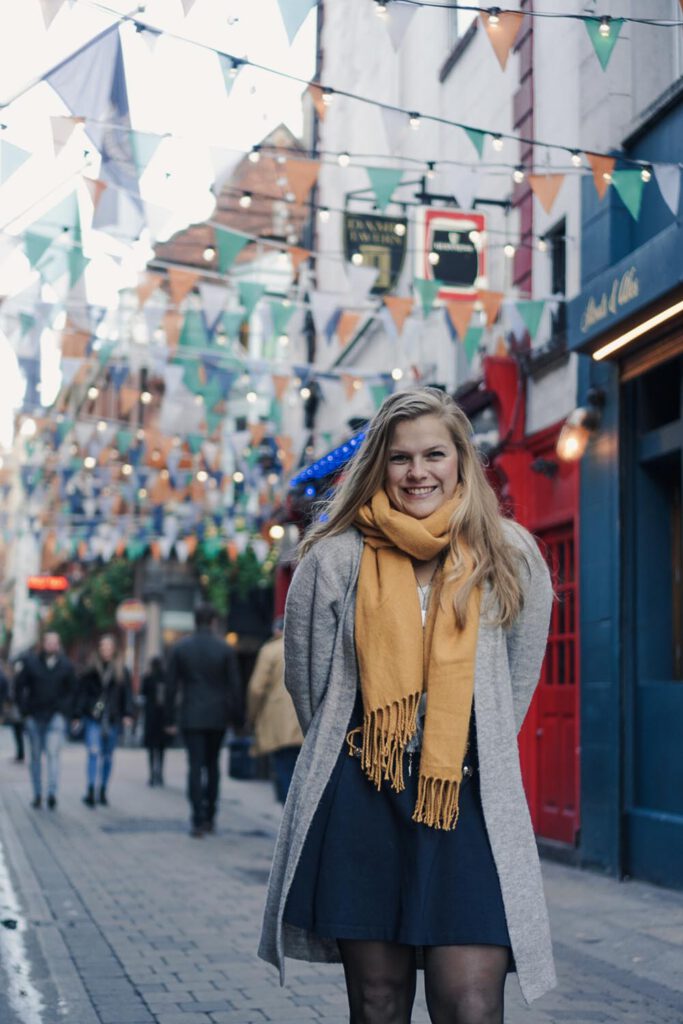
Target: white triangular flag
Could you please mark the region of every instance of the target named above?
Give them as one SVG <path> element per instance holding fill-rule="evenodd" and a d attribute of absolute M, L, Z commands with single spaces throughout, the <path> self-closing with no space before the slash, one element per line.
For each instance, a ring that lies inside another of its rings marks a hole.
<path fill-rule="evenodd" d="M 356 266 L 351 263 L 347 263 L 346 268 L 346 272 L 349 283 L 349 288 L 351 299 L 351 305 L 356 306 L 362 306 L 367 298 L 379 275 L 379 268 L 371 266 Z"/>
<path fill-rule="evenodd" d="M 480 180 L 480 171 L 477 165 L 453 168 L 447 180 L 461 209 L 470 210 L 479 188 Z"/>
<path fill-rule="evenodd" d="M 45 28 L 49 29 L 53 21 L 66 0 L 40 0 Z"/>
<path fill-rule="evenodd" d="M 214 331 L 225 306 L 228 290 L 224 285 L 209 283 L 200 283 L 198 287 L 201 299 L 202 309 L 207 329 L 211 335 Z"/>
<path fill-rule="evenodd" d="M 231 176 L 235 170 L 240 160 L 244 157 L 244 153 L 229 149 L 212 147 L 210 149 L 210 157 L 214 170 L 213 192 L 217 197 L 225 183 Z"/>
<path fill-rule="evenodd" d="M 380 111 L 384 129 L 388 145 L 388 151 L 392 153 L 400 150 L 400 142 L 408 127 L 409 120 L 405 112 L 385 107 L 382 107 Z"/>
<path fill-rule="evenodd" d="M 52 132 L 54 153 L 57 157 L 70 140 L 77 125 L 83 123 L 83 118 L 78 117 L 58 116 L 52 116 L 50 119 Z"/>
<path fill-rule="evenodd" d="M 674 217 L 678 217 L 678 212 L 680 200 L 681 176 L 681 167 L 676 164 L 659 164 L 655 163 L 653 166 L 655 177 L 663 199 L 671 211 Z"/>
<path fill-rule="evenodd" d="M 413 17 L 419 8 L 415 6 L 397 3 L 392 3 L 388 8 L 386 21 L 385 23 L 395 52 L 399 50 Z"/>

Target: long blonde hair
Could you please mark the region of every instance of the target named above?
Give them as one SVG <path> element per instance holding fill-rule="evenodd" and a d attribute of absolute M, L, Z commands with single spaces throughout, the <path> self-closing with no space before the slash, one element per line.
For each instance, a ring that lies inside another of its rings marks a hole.
<path fill-rule="evenodd" d="M 472 557 L 472 573 L 465 585 L 459 589 L 455 601 L 456 620 L 461 628 L 464 624 L 467 601 L 470 590 L 488 580 L 497 603 L 496 621 L 506 628 L 516 620 L 523 606 L 523 594 L 519 578 L 520 551 L 505 538 L 497 497 L 487 480 L 477 451 L 471 441 L 472 427 L 465 414 L 446 393 L 437 388 L 426 387 L 400 392 L 387 397 L 369 424 L 364 441 L 348 466 L 346 473 L 331 499 L 318 507 L 323 516 L 309 529 L 300 546 L 301 557 L 321 540 L 341 533 L 351 526 L 359 509 L 384 485 L 389 449 L 395 428 L 399 422 L 429 415 L 435 416 L 447 427 L 457 451 L 459 480 L 462 490 L 462 499 L 450 523 L 450 549 L 453 565 L 452 578 L 456 580 L 467 572 L 460 541 L 464 541 Z"/>

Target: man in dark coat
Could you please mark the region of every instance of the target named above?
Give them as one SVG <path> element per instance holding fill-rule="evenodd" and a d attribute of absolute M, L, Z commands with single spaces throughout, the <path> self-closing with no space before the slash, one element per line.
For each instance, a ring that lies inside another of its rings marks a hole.
<path fill-rule="evenodd" d="M 51 809 L 56 809 L 60 754 L 66 732 L 67 722 L 72 715 L 75 686 L 75 675 L 72 663 L 61 651 L 60 637 L 56 632 L 48 630 L 43 634 L 38 652 L 29 651 L 15 663 L 15 694 L 20 713 L 24 716 L 31 754 L 30 766 L 34 797 L 32 806 L 37 809 L 42 805 L 42 758 L 45 753 L 47 761 L 48 787 L 47 805 Z"/>
<path fill-rule="evenodd" d="M 168 663 L 166 704 L 168 731 L 176 731 L 176 722 L 183 732 L 188 758 L 188 792 L 192 810 L 191 836 L 198 838 L 213 830 L 219 789 L 219 756 L 225 733 L 229 725 L 240 725 L 242 718 L 242 690 L 236 656 L 233 650 L 212 631 L 217 612 L 209 605 L 202 605 L 195 610 L 196 633 L 179 641 L 171 650 Z"/>

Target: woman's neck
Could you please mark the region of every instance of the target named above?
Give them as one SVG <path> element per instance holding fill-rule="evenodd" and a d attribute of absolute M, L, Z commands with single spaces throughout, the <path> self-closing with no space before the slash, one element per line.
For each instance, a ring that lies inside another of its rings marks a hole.
<path fill-rule="evenodd" d="M 420 561 L 416 559 L 411 559 L 416 579 L 418 584 L 423 587 L 428 585 L 432 580 L 441 563 L 441 557 L 437 556 L 427 561 Z"/>

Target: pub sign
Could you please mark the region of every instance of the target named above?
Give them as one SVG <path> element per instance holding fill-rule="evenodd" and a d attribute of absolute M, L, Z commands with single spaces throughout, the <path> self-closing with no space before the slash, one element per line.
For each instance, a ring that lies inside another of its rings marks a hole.
<path fill-rule="evenodd" d="M 436 298 L 447 301 L 458 300 L 470 300 L 475 298 L 482 279 L 486 274 L 486 250 L 483 242 L 486 225 L 485 215 L 477 212 L 423 206 L 418 208 L 416 220 L 416 251 L 415 277 L 431 280 L 437 279 L 444 283 Z M 438 263 L 434 265 L 429 260 L 430 251 L 439 255 Z"/>
<path fill-rule="evenodd" d="M 395 218 L 372 214 L 358 213 L 348 211 L 344 212 L 343 232 L 343 240 L 345 260 L 350 261 L 354 253 L 360 253 L 363 257 L 363 265 L 378 268 L 379 274 L 370 294 L 381 295 L 391 291 L 396 287 L 403 266 L 407 243 L 407 223 L 405 218 Z"/>

